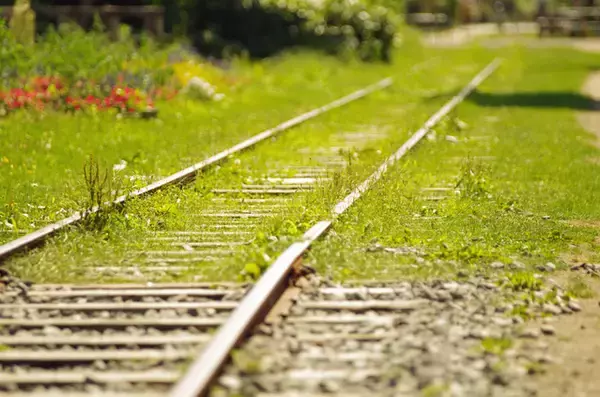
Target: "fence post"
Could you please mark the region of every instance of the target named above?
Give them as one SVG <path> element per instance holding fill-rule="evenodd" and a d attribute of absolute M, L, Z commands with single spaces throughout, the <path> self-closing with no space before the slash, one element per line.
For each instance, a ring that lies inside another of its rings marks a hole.
<path fill-rule="evenodd" d="M 9 27 L 13 35 L 18 42 L 24 45 L 33 45 L 35 38 L 35 12 L 31 9 L 30 0 L 16 0 L 12 10 L 12 16 L 9 23 Z"/>

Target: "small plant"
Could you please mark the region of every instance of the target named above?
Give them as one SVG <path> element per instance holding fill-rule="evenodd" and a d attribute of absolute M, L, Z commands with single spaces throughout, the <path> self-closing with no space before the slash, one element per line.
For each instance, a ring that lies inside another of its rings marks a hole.
<path fill-rule="evenodd" d="M 272 250 L 268 243 L 259 241 L 255 246 L 254 250 L 247 256 L 247 262 L 244 267 L 244 268 L 240 274 L 240 279 L 243 281 L 253 281 L 258 280 L 263 273 L 268 267 L 272 260 L 268 253 Z"/>
<path fill-rule="evenodd" d="M 462 167 L 461 175 L 455 187 L 460 191 L 462 197 L 471 198 L 476 198 L 489 197 L 489 183 L 486 177 L 488 170 L 481 162 L 475 162 L 472 158 L 468 158 Z"/>
<path fill-rule="evenodd" d="M 242 274 L 242 278 L 247 279 L 253 280 L 258 280 L 262 274 L 263 270 L 259 265 L 253 262 L 252 262 L 245 264 Z"/>
<path fill-rule="evenodd" d="M 515 304 L 515 305 L 511 311 L 510 310 L 510 315 L 522 318 L 524 320 L 528 320 L 532 317 L 529 311 L 528 310 L 528 306 L 523 304 Z"/>
<path fill-rule="evenodd" d="M 500 338 L 486 337 L 481 342 L 481 347 L 485 353 L 496 355 L 501 355 L 507 350 L 512 347 L 513 343 L 512 339 L 504 338 Z"/>
<path fill-rule="evenodd" d="M 260 361 L 242 350 L 234 350 L 231 354 L 231 356 L 234 366 L 238 369 L 243 373 L 248 374 L 255 374 L 261 371 Z"/>
<path fill-rule="evenodd" d="M 541 289 L 542 282 L 536 278 L 533 273 L 527 272 L 517 272 L 508 275 L 509 287 L 516 291 L 536 291 Z"/>
<path fill-rule="evenodd" d="M 549 291 L 544 295 L 543 299 L 540 299 L 541 303 L 548 303 L 557 304 L 558 292 L 556 288 L 553 288 L 553 289 Z"/>
<path fill-rule="evenodd" d="M 448 390 L 448 386 L 446 384 L 434 383 L 427 386 L 421 390 L 421 395 L 424 397 L 438 397 L 443 396 L 446 391 Z"/>
<path fill-rule="evenodd" d="M 98 162 L 95 157 L 90 156 L 83 166 L 83 173 L 87 196 L 85 201 L 83 214 L 85 227 L 97 231 L 104 229 L 113 215 L 117 213 L 118 209 L 114 202 L 120 194 L 121 185 L 115 177 L 113 173 L 108 169 L 102 173 Z"/>

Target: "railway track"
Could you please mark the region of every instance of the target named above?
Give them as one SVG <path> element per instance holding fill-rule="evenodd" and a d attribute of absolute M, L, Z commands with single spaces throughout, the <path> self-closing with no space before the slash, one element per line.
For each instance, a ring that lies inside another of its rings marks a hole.
<path fill-rule="evenodd" d="M 123 266 L 93 266 L 83 270 L 129 280 L 132 284 L 92 285 L 46 285 L 28 286 L 7 277 L 5 291 L 0 297 L 0 391 L 7 396 L 153 395 L 194 396 L 206 394 L 227 361 L 232 349 L 275 307 L 267 321 L 267 328 L 259 328 L 267 340 L 252 343 L 265 344 L 271 337 L 287 345 L 286 333 L 294 328 L 306 331 L 307 335 L 323 334 L 325 339 L 338 339 L 329 329 L 345 331 L 359 323 L 365 340 L 376 340 L 397 325 L 396 319 L 388 313 L 409 313 L 413 307 L 427 303 L 417 294 L 407 299 L 397 292 L 407 285 L 394 285 L 358 291 L 344 287 L 326 288 L 317 278 L 301 279 L 299 288 L 287 288 L 301 258 L 312 242 L 324 235 L 338 216 L 342 214 L 396 162 L 412 148 L 499 65 L 496 60 L 486 68 L 456 96 L 443 107 L 373 174 L 333 209 L 332 218 L 318 222 L 276 260 L 256 285 L 191 283 L 187 284 L 156 284 L 138 283 L 151 275 L 192 271 L 195 266 L 217 261 L 232 255 L 234 246 L 248 244 L 249 238 L 265 219 L 279 214 L 296 197 L 319 186 L 347 164 L 347 159 L 340 155 L 340 149 L 353 148 L 380 138 L 377 134 L 340 134 L 331 146 L 307 152 L 316 160 L 317 165 L 275 164 L 269 174 L 214 188 L 210 206 L 201 212 L 188 215 L 194 219 L 194 227 L 148 235 L 139 254 L 142 262 Z M 209 159 L 133 193 L 132 196 L 141 196 L 194 177 L 198 171 L 215 164 L 284 130 L 391 84 L 388 79 L 266 131 Z M 0 247 L 0 259 L 40 243 L 61 229 L 82 219 L 83 213 L 75 215 Z M 243 386 L 230 368 L 228 377 L 218 380 L 236 394 Z M 253 392 L 282 393 L 295 390 L 282 385 Z M 342 379 L 349 374 L 334 366 L 329 374 Z M 288 366 L 299 382 L 308 375 Z M 360 382 L 370 376 L 367 370 L 353 378 Z M 351 361 L 358 345 L 341 360 Z M 361 300 L 346 299 L 354 294 L 366 298 Z M 293 313 L 282 322 L 281 313 Z M 301 352 L 303 357 L 315 353 Z"/>
<path fill-rule="evenodd" d="M 76 396 L 83 395 L 164 395 L 180 375 L 181 367 L 210 340 L 212 332 L 220 326 L 247 291 L 249 286 L 229 284 L 213 285 L 199 284 L 123 285 L 34 286 L 25 290 L 16 286 L 1 295 L 0 344 L 4 348 L 0 353 L 0 389 L 3 395 L 51 396 L 56 395 Z"/>
<path fill-rule="evenodd" d="M 452 390 L 447 390 L 443 382 L 438 389 L 447 393 L 437 395 L 495 396 L 517 395 L 494 379 L 493 371 L 485 371 L 496 363 L 473 354 L 480 347 L 482 335 L 499 339 L 512 324 L 503 313 L 487 313 L 484 305 L 488 305 L 502 293 L 495 285 L 473 280 L 461 282 L 383 282 L 366 285 L 362 282 L 337 285 L 314 278 L 295 284 L 293 302 L 288 302 L 288 309 L 263 322 L 244 345 L 243 349 L 234 353 L 232 363 L 228 364 L 211 389 L 211 396 L 260 396 L 264 397 L 321 396 L 421 396 L 423 391 L 442 380 L 453 386 Z"/>

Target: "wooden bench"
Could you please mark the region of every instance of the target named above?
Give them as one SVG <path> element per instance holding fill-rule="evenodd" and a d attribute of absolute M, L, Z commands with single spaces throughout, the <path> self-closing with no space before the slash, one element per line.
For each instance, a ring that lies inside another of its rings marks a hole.
<path fill-rule="evenodd" d="M 164 7 L 147 5 L 137 6 L 116 6 L 112 5 L 96 6 L 87 5 L 73 6 L 52 6 L 36 5 L 32 7 L 38 16 L 42 16 L 55 21 L 59 24 L 70 21 L 75 22 L 83 26 L 87 25 L 93 19 L 94 15 L 99 15 L 113 39 L 118 39 L 119 35 L 119 27 L 124 19 L 141 19 L 143 23 L 143 29 L 153 35 L 159 37 L 164 34 Z M 0 17 L 9 20 L 12 14 L 12 7 L 2 7 L 0 10 Z"/>
<path fill-rule="evenodd" d="M 552 13 L 546 16 L 539 16 L 537 20 L 540 36 L 557 34 L 570 36 L 579 35 L 588 35 L 591 33 L 596 34 L 600 33 L 600 7 L 562 7 L 557 9 L 555 13 Z"/>

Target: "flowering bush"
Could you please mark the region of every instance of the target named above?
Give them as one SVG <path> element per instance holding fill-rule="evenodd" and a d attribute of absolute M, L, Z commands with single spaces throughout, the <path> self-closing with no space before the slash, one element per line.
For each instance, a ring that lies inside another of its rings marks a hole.
<path fill-rule="evenodd" d="M 58 30 L 51 29 L 31 46 L 25 47 L 16 42 L 4 22 L 0 18 L 0 117 L 18 109 L 69 111 L 83 111 L 112 110 L 121 113 L 147 112 L 154 109 L 156 100 L 171 100 L 195 77 L 201 78 L 213 92 L 206 99 L 220 99 L 217 89 L 230 83 L 220 69 L 191 58 L 189 52 L 181 46 L 161 47 L 151 40 L 143 38 L 138 45 L 128 33 L 128 28 L 124 26 L 120 41 L 114 42 L 109 40 L 100 27 L 88 33 L 74 25 L 61 25 Z"/>
<path fill-rule="evenodd" d="M 3 114 L 11 110 L 27 108 L 41 111 L 49 108 L 55 110 L 75 111 L 92 109 L 99 110 L 113 109 L 122 113 L 132 113 L 154 108 L 152 97 L 138 89 L 124 85 L 116 85 L 111 87 L 108 93 L 102 94 L 100 88 L 92 82 L 85 84 L 81 81 L 68 88 L 62 80 L 56 77 L 43 76 L 32 79 L 24 84 L 22 88 L 14 88 L 4 91 L 0 91 L 0 109 L 4 108 Z"/>
<path fill-rule="evenodd" d="M 176 94 L 178 86 L 168 61 L 169 55 L 174 49 L 170 47 L 161 47 L 151 40 L 143 38 L 139 44 L 129 35 L 128 27 L 123 27 L 122 40 L 110 41 L 100 25 L 89 33 L 74 25 L 65 24 L 56 29 L 49 29 L 47 33 L 39 37 L 34 45 L 24 46 L 15 41 L 4 21 L 0 18 L 0 116 L 18 109 L 73 111 L 113 109 L 122 113 L 133 113 L 154 108 L 154 100 L 172 99 Z"/>

